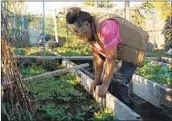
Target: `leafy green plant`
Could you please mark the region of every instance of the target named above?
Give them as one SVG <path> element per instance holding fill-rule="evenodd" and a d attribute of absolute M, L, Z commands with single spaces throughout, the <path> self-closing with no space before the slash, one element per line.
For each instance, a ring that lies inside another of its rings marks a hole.
<path fill-rule="evenodd" d="M 71 56 L 75 56 L 79 55 L 77 56 L 81 55 L 84 56 L 84 55 L 86 56 L 91 55 L 91 51 L 88 44 L 83 44 L 85 43 L 81 40 L 75 37 L 74 36 L 72 40 L 71 38 L 68 42 L 65 43 L 63 47 L 58 47 L 54 49 L 54 51 L 62 55 Z"/>
<path fill-rule="evenodd" d="M 113 116 L 113 114 L 110 109 L 106 108 L 102 109 L 96 113 L 94 113 L 94 117 L 93 120 L 96 121 L 112 121 L 117 120 L 117 118 Z"/>
<path fill-rule="evenodd" d="M 141 68 L 138 68 L 136 71 L 136 73 L 151 80 L 161 84 L 166 84 L 171 86 L 172 84 L 171 79 L 172 73 L 171 68 L 167 67 L 168 66 L 163 66 L 155 64 L 152 64 L 151 61 L 145 61 L 145 65 Z"/>
<path fill-rule="evenodd" d="M 46 72 L 45 69 L 44 70 L 42 66 L 33 65 L 27 68 L 23 68 L 21 69 L 22 75 L 26 76 L 25 77 L 38 75 Z"/>
<path fill-rule="evenodd" d="M 100 112 L 100 105 L 96 103 L 96 101 L 79 85 L 80 81 L 76 79 L 75 75 L 70 73 L 59 75 L 57 77 L 53 77 L 45 79 L 39 80 L 30 81 L 28 84 L 29 89 L 34 93 L 32 100 L 34 102 L 39 102 L 37 106 L 36 105 L 37 112 L 35 117 L 37 121 L 45 121 L 49 120 L 62 121 L 83 121 L 87 120 L 91 121 L 98 120 L 104 121 L 112 119 L 114 119 L 112 115 L 108 109 L 102 109 Z M 37 75 L 46 71 L 43 67 L 35 65 L 29 66 L 31 67 L 26 68 L 24 73 L 22 73 L 26 75 L 29 76 Z M 94 112 L 98 112 L 96 113 L 94 115 Z M 99 117 L 101 116 L 102 118 Z"/>

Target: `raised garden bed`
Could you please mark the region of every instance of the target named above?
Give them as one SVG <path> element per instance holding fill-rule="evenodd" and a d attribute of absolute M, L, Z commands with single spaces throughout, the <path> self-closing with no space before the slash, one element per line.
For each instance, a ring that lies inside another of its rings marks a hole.
<path fill-rule="evenodd" d="M 117 103 L 118 101 L 116 103 L 116 99 L 113 104 L 112 107 L 114 106 L 116 107 L 111 110 L 115 109 L 114 110 L 115 114 L 116 113 L 118 119 L 121 119 L 121 116 L 123 120 L 126 120 L 127 118 L 124 116 L 120 114 L 122 113 L 119 113 L 124 110 L 122 109 L 121 111 L 121 107 L 119 106 L 118 108 L 118 105 L 120 105 L 122 104 Z M 84 79 L 83 83 L 84 82 L 86 83 L 82 85 L 86 88 L 87 90 L 88 88 L 89 83 L 90 85 L 90 77 L 86 75 L 87 76 L 83 76 L 81 79 L 81 75 L 85 75 L 81 73 L 82 74 L 78 73 L 80 75 L 81 83 L 82 84 L 82 79 L 83 81 Z M 161 108 L 163 104 L 164 105 L 166 106 L 166 105 L 162 103 L 165 102 L 166 100 L 166 103 L 170 99 L 168 95 L 167 96 L 164 96 L 164 98 L 160 98 L 162 99 L 161 100 L 161 103 L 157 103 L 152 105 L 156 105 L 154 106 L 158 107 L 157 104 L 158 104 L 162 105 L 159 107 Z M 105 101 L 110 99 L 111 98 L 107 98 L 109 96 L 106 96 L 106 98 L 107 99 L 95 99 L 98 101 L 102 103 L 102 105 L 106 107 L 107 106 L 108 108 L 108 104 L 107 103 L 109 102 Z M 161 88 L 161 90 L 165 90 L 163 91 L 165 92 L 161 91 L 161 92 L 165 94 L 166 94 L 167 90 L 169 95 L 171 92 L 168 90 L 170 89 L 166 90 L 166 88 L 164 89 Z M 153 101 L 146 98 L 143 98 L 143 96 L 138 94 L 138 96 L 144 99 L 152 104 L 152 103 L 150 102 Z M 133 85 L 137 83 L 134 82 L 132 86 L 133 86 L 133 92 L 134 92 L 134 88 L 135 88 L 135 91 L 137 91 L 137 88 L 134 87 L 135 85 Z M 96 98 L 95 92 L 92 93 L 95 98 Z M 130 115 L 130 118 L 129 118 L 127 119 L 131 119 L 131 118 L 133 115 Z M 137 118 L 136 120 L 141 120 L 141 118 Z M 153 94 L 153 99 L 156 95 L 154 96 Z M 167 100 L 165 98 L 166 97 L 167 97 L 168 100 Z M 118 111 L 117 114 L 115 111 Z M 85 82 L 85 79 L 86 80 L 88 81 Z M 83 85 L 87 85 L 86 87 Z M 155 86 L 156 88 L 159 86 Z M 164 99 L 165 99 L 165 100 L 163 102 L 163 99 Z M 139 86 L 138 90 L 140 88 Z M 169 107 L 168 104 L 167 107 Z M 125 110 L 128 111 L 128 110 L 129 109 Z M 152 91 L 154 91 L 153 89 Z M 145 93 L 147 93 L 146 91 Z M 111 94 L 110 96 L 112 96 Z M 110 105 L 109 107 L 111 107 Z M 154 95 L 154 92 L 153 93 Z"/>
<path fill-rule="evenodd" d="M 161 62 L 163 63 L 172 64 L 172 57 L 146 57 L 147 59 Z"/>
<path fill-rule="evenodd" d="M 80 80 L 76 79 L 75 75 L 71 73 L 67 73 L 62 75 L 49 78 L 40 80 L 34 80 L 29 82 L 28 85 L 30 90 L 32 90 L 33 96 L 32 100 L 36 103 L 38 104 L 36 106 L 37 110 L 35 116 L 35 120 L 40 121 L 46 121 L 50 120 L 57 121 L 65 121 L 69 120 L 74 121 L 83 121 L 87 120 L 90 121 L 94 120 L 107 121 L 117 120 L 117 119 L 111 111 L 110 109 L 106 108 L 101 108 L 99 104 L 84 90 L 84 88 L 79 85 L 80 81 Z M 41 66 L 37 66 L 33 65 L 23 70 L 22 69 L 22 74 L 26 77 L 34 76 L 43 73 L 47 72 L 47 69 L 46 69 Z M 58 67 L 61 68 L 63 67 Z"/>
<path fill-rule="evenodd" d="M 136 74 L 133 75 L 132 82 L 130 83 L 131 91 L 135 94 L 159 108 L 163 108 L 164 106 L 171 110 L 172 108 L 172 87 L 171 89 L 172 84 L 171 79 L 172 73 L 171 68 L 170 68 L 166 66 L 161 66 L 154 63 L 154 64 L 147 60 L 144 66 L 144 67 L 137 69 Z"/>
<path fill-rule="evenodd" d="M 106 107 L 112 110 L 117 118 L 120 120 L 142 120 L 141 116 L 132 110 L 128 107 L 115 97 L 112 94 L 108 93 L 110 92 L 106 93 L 106 96 L 101 98 L 96 95 L 96 91 L 91 91 L 93 92 L 90 92 L 96 100 L 97 102 L 102 103 L 100 104 L 104 107 Z M 84 86 L 84 87 L 89 93 L 89 87 L 90 85 L 93 81 L 94 80 L 90 77 L 91 75 L 83 73 L 81 70 L 76 70 L 78 71 L 72 71 L 77 74 L 81 81 L 81 85 Z M 62 60 L 62 62 L 65 66 L 70 67 L 74 66 L 75 64 L 70 62 L 66 60 Z"/>
<path fill-rule="evenodd" d="M 157 63 L 155 63 L 151 61 L 145 61 L 145 65 L 141 68 L 137 68 L 136 73 L 137 74 L 144 77 L 148 79 L 156 82 L 162 85 L 165 84 L 171 86 L 172 86 L 171 78 L 172 76 L 172 70 L 171 70 L 172 68 L 164 65 L 162 66 Z"/>
<path fill-rule="evenodd" d="M 162 56 L 168 57 L 172 57 L 172 55 L 167 53 L 166 51 L 162 50 L 155 50 L 153 51 L 148 53 L 147 56 L 148 57 L 164 57 Z"/>
<path fill-rule="evenodd" d="M 172 64 L 172 58 L 168 57 L 160 57 L 158 61 L 166 63 Z"/>

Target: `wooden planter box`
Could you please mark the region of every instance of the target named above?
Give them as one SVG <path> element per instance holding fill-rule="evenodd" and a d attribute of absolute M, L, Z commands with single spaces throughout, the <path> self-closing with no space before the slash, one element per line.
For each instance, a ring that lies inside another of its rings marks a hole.
<path fill-rule="evenodd" d="M 151 61 L 152 64 L 158 64 L 156 65 L 166 66 L 170 68 L 172 67 L 172 64 L 165 63 L 156 61 Z"/>
<path fill-rule="evenodd" d="M 161 62 L 172 64 L 172 58 L 168 57 L 160 57 L 159 60 Z"/>
<path fill-rule="evenodd" d="M 98 102 L 104 107 L 106 107 L 110 109 L 114 112 L 114 115 L 118 118 L 116 119 L 123 120 L 140 120 L 138 121 L 142 120 L 141 116 L 135 112 L 119 100 L 111 94 L 108 92 L 105 97 L 101 98 L 97 96 L 95 91 L 90 92 L 89 90 L 89 86 L 93 81 L 93 79 L 92 79 L 87 75 L 81 71 L 79 70 L 75 70 L 77 71 L 74 71 L 78 77 L 81 81 L 81 85 L 84 86 L 85 89 L 90 93 L 91 93 L 96 100 Z M 62 61 L 62 62 L 65 66 L 70 67 L 74 66 L 75 65 L 70 62 L 63 60 Z"/>
<path fill-rule="evenodd" d="M 146 59 L 156 61 L 162 62 L 163 63 L 172 64 L 172 58 L 168 57 L 146 57 Z"/>
<path fill-rule="evenodd" d="M 167 87 L 164 87 L 157 83 L 147 79 L 143 77 L 136 74 L 134 74 L 132 78 L 132 80 L 130 84 L 130 86 L 131 90 L 130 88 L 131 93 L 133 93 L 147 101 L 153 105 L 159 108 L 163 108 L 163 106 L 170 107 L 168 108 L 172 109 L 172 89 Z"/>

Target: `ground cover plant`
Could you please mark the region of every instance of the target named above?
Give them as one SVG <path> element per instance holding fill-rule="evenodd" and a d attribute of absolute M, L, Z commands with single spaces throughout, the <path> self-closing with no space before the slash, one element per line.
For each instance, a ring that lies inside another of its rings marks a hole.
<path fill-rule="evenodd" d="M 136 71 L 136 73 L 151 80 L 163 85 L 164 84 L 168 84 L 166 85 L 172 86 L 171 78 L 172 76 L 172 69 L 166 66 L 163 66 L 151 63 L 152 62 L 147 60 L 146 59 L 145 64 L 142 68 L 138 68 Z"/>
<path fill-rule="evenodd" d="M 87 56 L 91 55 L 91 51 L 89 46 L 87 42 L 87 44 L 84 44 L 83 40 L 80 39 L 74 36 L 69 36 L 70 39 L 66 42 L 65 43 L 62 47 L 57 47 L 53 48 L 53 51 L 57 52 L 59 54 L 66 56 Z M 36 55 L 42 55 L 43 53 L 43 48 L 35 46 L 31 47 L 21 48 L 13 48 L 12 50 L 15 54 L 20 55 L 27 55 L 27 56 L 35 54 Z M 46 55 L 50 55 L 51 54 L 47 51 L 46 50 Z"/>
<path fill-rule="evenodd" d="M 87 121 L 85 120 L 92 121 L 107 121 L 118 120 L 113 115 L 113 114 L 109 109 L 105 108 L 101 108 L 99 104 L 92 98 L 92 96 L 87 93 L 83 87 L 79 85 L 80 81 L 76 78 L 76 76 L 71 73 L 68 73 L 54 77 L 40 80 L 34 80 L 28 83 L 29 88 L 33 94 L 32 99 L 36 104 L 37 102 L 36 109 L 35 120 L 40 121 Z M 47 70 L 41 66 L 39 65 L 32 65 L 27 68 L 23 69 L 21 69 L 22 74 L 26 77 L 28 77 L 38 75 L 47 72 Z M 59 68 L 63 68 L 62 66 Z"/>

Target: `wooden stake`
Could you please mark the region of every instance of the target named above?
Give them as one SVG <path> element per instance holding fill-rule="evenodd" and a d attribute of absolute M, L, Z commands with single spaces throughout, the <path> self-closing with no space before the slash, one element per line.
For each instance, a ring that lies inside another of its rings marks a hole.
<path fill-rule="evenodd" d="M 25 59 L 63 59 L 63 58 L 71 60 L 93 60 L 93 56 L 30 56 L 18 55 L 16 56 L 17 55 L 13 56 L 14 58 Z"/>
<path fill-rule="evenodd" d="M 39 80 L 44 79 L 42 78 L 47 78 L 59 75 L 67 72 L 73 70 L 79 69 L 84 67 L 88 67 L 90 65 L 88 63 L 84 64 L 78 65 L 64 69 L 54 71 L 45 73 L 43 74 L 38 75 L 31 77 L 30 77 L 23 79 L 24 81 Z"/>

